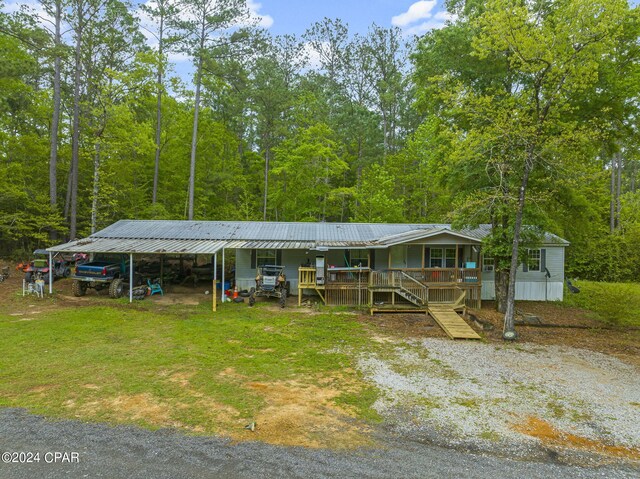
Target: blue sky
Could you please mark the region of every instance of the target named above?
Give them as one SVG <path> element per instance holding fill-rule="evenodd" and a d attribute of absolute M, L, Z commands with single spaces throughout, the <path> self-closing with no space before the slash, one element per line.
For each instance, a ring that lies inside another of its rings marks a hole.
<path fill-rule="evenodd" d="M 287 33 L 302 34 L 311 24 L 326 17 L 333 18 L 340 18 L 348 24 L 352 32 L 364 33 L 372 23 L 385 27 L 396 25 L 409 33 L 423 33 L 428 29 L 441 26 L 445 19 L 442 0 L 368 0 L 318 0 L 314 1 L 294 0 L 254 0 L 249 3 L 253 11 L 260 15 L 268 17 L 263 20 L 264 27 L 269 26 L 269 30 L 274 34 L 282 34 Z"/>

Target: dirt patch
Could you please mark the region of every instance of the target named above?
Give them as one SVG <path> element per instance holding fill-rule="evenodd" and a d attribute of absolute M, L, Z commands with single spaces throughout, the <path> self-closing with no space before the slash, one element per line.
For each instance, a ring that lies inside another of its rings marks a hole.
<path fill-rule="evenodd" d="M 40 394 L 50 391 L 52 389 L 57 388 L 57 386 L 52 384 L 44 384 L 46 385 L 42 385 L 29 389 L 29 393 Z"/>
<path fill-rule="evenodd" d="M 353 448 L 372 444 L 367 435 L 368 428 L 354 419 L 350 411 L 336 405 L 334 399 L 341 394 L 340 390 L 328 387 L 323 387 L 291 381 L 264 383 L 256 382 L 248 383 L 246 387 L 262 396 L 267 404 L 252 420 L 257 424 L 254 432 L 246 430 L 235 439 L 248 440 L 255 439 L 273 444 L 319 448 L 323 447 L 342 448 Z"/>
<path fill-rule="evenodd" d="M 358 321 L 375 327 L 371 334 L 376 338 L 386 338 L 381 342 L 389 342 L 397 338 L 405 339 L 410 338 L 417 338 L 438 337 L 447 338 L 446 334 L 429 315 L 422 313 L 380 313 L 372 316 L 362 314 L 358 317 Z"/>
<path fill-rule="evenodd" d="M 524 423 L 514 424 L 513 429 L 521 433 L 536 438 L 545 446 L 568 448 L 584 450 L 601 454 L 635 460 L 640 460 L 640 449 L 631 448 L 607 445 L 602 442 L 579 436 L 557 429 L 547 422 L 539 418 L 530 416 Z"/>
<path fill-rule="evenodd" d="M 170 406 L 156 400 L 150 393 L 142 393 L 134 395 L 120 395 L 114 398 L 105 398 L 98 400 L 85 403 L 77 408 L 82 415 L 97 416 L 102 415 L 106 412 L 109 416 L 118 421 L 143 421 L 149 424 L 161 426 L 180 426 L 170 419 Z M 67 407 L 74 408 L 76 405 L 75 401 L 67 401 Z"/>

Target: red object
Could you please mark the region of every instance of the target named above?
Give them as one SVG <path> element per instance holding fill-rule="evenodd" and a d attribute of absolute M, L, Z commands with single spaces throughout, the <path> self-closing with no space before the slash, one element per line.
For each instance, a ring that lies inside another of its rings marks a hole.
<path fill-rule="evenodd" d="M 107 268 L 105 267 L 103 267 L 102 271 L 102 275 L 105 276 L 107 275 Z"/>

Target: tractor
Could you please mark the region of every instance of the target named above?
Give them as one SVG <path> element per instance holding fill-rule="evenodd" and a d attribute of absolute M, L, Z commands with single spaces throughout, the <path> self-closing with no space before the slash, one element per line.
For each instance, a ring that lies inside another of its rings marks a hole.
<path fill-rule="evenodd" d="M 249 306 L 254 306 L 256 297 L 272 297 L 279 298 L 280 307 L 285 308 L 286 301 L 290 288 L 290 283 L 286 281 L 286 276 L 284 272 L 285 267 L 276 265 L 262 265 L 257 268 L 256 283 L 256 287 L 249 290 Z"/>

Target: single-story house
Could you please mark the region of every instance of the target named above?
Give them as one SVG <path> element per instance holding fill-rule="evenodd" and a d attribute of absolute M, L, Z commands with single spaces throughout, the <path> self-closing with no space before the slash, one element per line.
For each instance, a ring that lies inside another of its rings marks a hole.
<path fill-rule="evenodd" d="M 213 256 L 226 250 L 235 250 L 235 280 L 239 289 L 248 289 L 255 285 L 256 267 L 266 264 L 277 264 L 285 266 L 291 294 L 317 293 L 328 304 L 412 303 L 416 305 L 428 302 L 456 302 L 464 295 L 465 305 L 479 308 L 481 300 L 494 300 L 493 260 L 482 254 L 482 241 L 490 232 L 491 225 L 482 225 L 477 228 L 453 230 L 450 224 L 406 224 L 216 221 L 121 220 L 87 238 L 48 248 L 50 252 L 64 252 L 191 255 L 196 254 Z M 517 276 L 516 300 L 562 300 L 563 294 L 565 249 L 570 243 L 553 234 L 546 232 L 538 248 L 528 251 L 528 262 L 520 266 Z"/>

